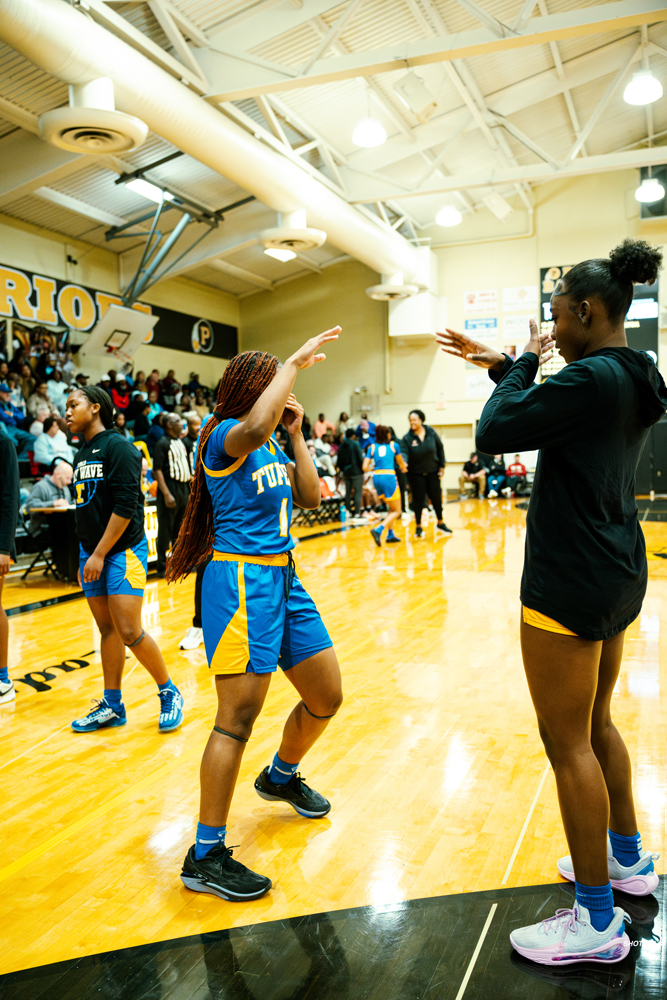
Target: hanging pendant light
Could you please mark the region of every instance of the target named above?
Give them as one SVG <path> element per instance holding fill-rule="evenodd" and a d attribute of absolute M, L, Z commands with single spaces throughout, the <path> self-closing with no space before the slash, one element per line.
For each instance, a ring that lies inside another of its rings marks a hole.
<path fill-rule="evenodd" d="M 649 175 L 642 182 L 635 192 L 635 199 L 639 202 L 647 204 L 651 204 L 663 199 L 665 195 L 665 189 L 658 179 Z"/>
<path fill-rule="evenodd" d="M 625 102 L 631 105 L 640 106 L 651 104 L 663 96 L 663 89 L 659 80 L 652 74 L 650 70 L 646 68 L 634 73 L 631 81 L 627 84 L 623 95 Z"/>
<path fill-rule="evenodd" d="M 451 227 L 460 224 L 462 220 L 462 213 L 452 205 L 445 205 L 438 213 L 436 216 L 436 223 L 441 226 L 446 227 Z"/>
<path fill-rule="evenodd" d="M 372 116 L 371 111 L 371 91 L 368 87 L 367 94 L 367 116 L 358 122 L 352 134 L 352 140 L 356 146 L 367 148 L 372 148 L 383 144 L 387 138 L 387 133 L 380 121 Z"/>

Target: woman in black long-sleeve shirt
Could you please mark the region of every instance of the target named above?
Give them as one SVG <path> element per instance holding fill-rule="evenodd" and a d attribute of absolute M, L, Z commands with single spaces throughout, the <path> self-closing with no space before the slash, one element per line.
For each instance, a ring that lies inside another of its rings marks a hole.
<path fill-rule="evenodd" d="M 401 451 L 408 468 L 407 474 L 412 497 L 412 508 L 415 514 L 416 526 L 415 537 L 422 538 L 421 516 L 428 496 L 432 503 L 437 519 L 437 528 L 445 534 L 452 534 L 450 530 L 443 521 L 442 494 L 441 479 L 444 473 L 445 465 L 444 449 L 440 438 L 434 430 L 425 423 L 425 414 L 420 410 L 412 410 L 409 415 L 410 429 L 400 442 Z"/>
<path fill-rule="evenodd" d="M 655 282 L 661 262 L 661 252 L 642 241 L 627 240 L 606 259 L 586 261 L 573 268 L 557 285 L 551 303 L 555 344 L 568 365 L 541 385 L 533 385 L 542 348 L 550 349 L 550 338 L 541 338 L 531 320 L 531 340 L 517 362 L 451 331 L 438 337 L 445 350 L 487 369 L 498 385 L 485 407 L 477 431 L 477 448 L 488 453 L 541 449 L 527 519 L 526 551 L 521 590 L 522 605 L 521 640 L 525 670 L 542 737 L 556 777 L 561 813 L 571 854 L 558 862 L 559 873 L 576 882 L 575 909 L 513 932 L 510 939 L 518 952 L 540 963 L 558 965 L 589 959 L 599 963 L 618 962 L 630 951 L 621 907 L 614 908 L 610 885 L 637 896 L 651 893 L 658 884 L 651 853 L 642 849 L 634 810 L 629 755 L 611 719 L 611 698 L 620 669 L 625 629 L 639 614 L 647 583 L 646 549 L 635 502 L 635 472 L 649 429 L 667 410 L 667 389 L 649 355 L 628 349 L 623 324 L 633 296 L 633 283 Z M 612 852 L 606 851 L 608 829 Z"/>
<path fill-rule="evenodd" d="M 101 635 L 101 655 L 104 680 L 104 696 L 85 717 L 73 721 L 72 730 L 82 733 L 126 725 L 126 713 L 121 694 L 121 682 L 128 647 L 157 683 L 160 699 L 159 730 L 167 733 L 182 723 L 183 698 L 171 680 L 162 655 L 154 639 L 143 630 L 141 618 L 148 552 L 144 528 L 143 496 L 141 488 L 141 458 L 137 449 L 113 429 L 113 406 L 107 393 L 96 387 L 83 387 L 72 390 L 67 401 L 66 420 L 69 428 L 83 438 L 83 443 L 74 460 L 73 490 L 76 506 L 76 530 L 80 543 L 80 582 Z"/>

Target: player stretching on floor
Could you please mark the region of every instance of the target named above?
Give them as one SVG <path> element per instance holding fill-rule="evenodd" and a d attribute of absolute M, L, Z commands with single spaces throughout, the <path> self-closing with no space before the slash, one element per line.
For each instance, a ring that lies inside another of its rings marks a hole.
<path fill-rule="evenodd" d="M 544 745 L 555 774 L 561 813 L 571 854 L 557 863 L 559 872 L 576 883 L 576 904 L 537 924 L 514 930 L 509 937 L 516 951 L 538 963 L 557 966 L 587 960 L 604 964 L 620 961 L 630 949 L 623 908 L 614 906 L 611 886 L 636 895 L 649 895 L 658 885 L 651 852 L 642 849 L 635 813 L 628 751 L 611 718 L 611 699 L 620 669 L 625 630 L 639 614 L 647 585 L 646 552 L 635 500 L 636 467 L 650 428 L 667 410 L 667 388 L 650 356 L 628 348 L 623 324 L 633 297 L 633 283 L 655 282 L 661 263 L 661 252 L 642 241 L 627 240 L 606 259 L 589 260 L 574 266 L 556 286 L 551 301 L 554 343 L 568 365 L 541 385 L 534 385 L 542 347 L 549 355 L 550 337 L 541 338 L 532 319 L 530 342 L 516 362 L 451 330 L 438 338 L 445 351 L 488 369 L 498 385 L 483 411 L 477 430 L 477 447 L 486 454 L 540 450 L 527 520 L 526 554 L 521 589 L 521 641 L 525 670 Z"/>
<path fill-rule="evenodd" d="M 207 660 L 217 683 L 218 711 L 201 764 L 201 799 L 196 841 L 184 861 L 181 877 L 186 887 L 236 901 L 259 898 L 271 888 L 271 880 L 234 860 L 225 844 L 227 816 L 245 748 L 279 662 L 301 698 L 285 723 L 282 740 L 271 765 L 264 768 L 254 783 L 260 798 L 291 805 L 303 817 L 322 817 L 330 811 L 330 802 L 303 782 L 297 771 L 300 761 L 325 729 L 342 703 L 340 667 L 317 609 L 294 572 L 290 528 L 293 498 L 304 509 L 318 508 L 321 498 L 317 474 L 301 431 L 303 409 L 291 393 L 298 372 L 325 358 L 316 352 L 324 344 L 338 339 L 339 327 L 308 340 L 281 368 L 277 357 L 261 352 L 245 352 L 230 360 L 220 383 L 215 411 L 201 433 L 191 494 L 183 524 L 167 570 L 167 579 L 173 582 L 187 575 L 213 551 L 213 557 L 205 572 L 202 591 L 202 620 Z M 279 421 L 287 429 L 295 453 L 290 463 L 272 436 Z"/>
<path fill-rule="evenodd" d="M 364 472 L 373 470 L 373 482 L 379 498 L 387 503 L 389 512 L 379 526 L 370 531 L 377 546 L 381 546 L 381 537 L 383 530 L 387 527 L 387 543 L 397 543 L 402 540 L 393 533 L 393 525 L 401 511 L 401 498 L 395 468 L 396 461 L 402 473 L 407 473 L 407 467 L 398 444 L 390 440 L 390 428 L 384 425 L 376 425 L 376 442 L 369 447 L 362 466 Z"/>
<path fill-rule="evenodd" d="M 171 680 L 157 643 L 142 629 L 141 614 L 146 576 L 148 548 L 144 527 L 144 504 L 141 486 L 141 456 L 137 448 L 113 429 L 113 406 L 107 393 L 98 387 L 82 387 L 71 392 L 67 400 L 66 423 L 73 433 L 83 436 L 84 442 L 74 459 L 73 490 L 76 504 L 76 530 L 80 543 L 80 583 L 101 634 L 101 653 L 105 695 L 86 716 L 72 722 L 72 729 L 79 733 L 126 725 L 127 718 L 121 695 L 121 681 L 128 647 L 156 681 L 160 700 L 159 731 L 166 732 L 175 729 L 182 723 L 183 698 Z"/>

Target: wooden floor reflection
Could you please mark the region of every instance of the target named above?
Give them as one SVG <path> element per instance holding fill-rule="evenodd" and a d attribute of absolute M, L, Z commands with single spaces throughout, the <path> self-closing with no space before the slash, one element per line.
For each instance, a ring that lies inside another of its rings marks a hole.
<path fill-rule="evenodd" d="M 75 601 L 10 618 L 11 672 L 18 685 L 17 702 L 0 708 L 0 779 L 4 806 L 0 820 L 0 932 L 5 943 L 0 960 L 1 973 L 107 950 L 312 913 L 458 893 L 555 882 L 555 860 L 566 851 L 551 772 L 546 765 L 523 675 L 518 640 L 519 589 L 526 513 L 511 502 L 470 501 L 446 508 L 454 536 L 435 538 L 432 525 L 423 540 L 377 549 L 365 528 L 305 540 L 295 552 L 300 576 L 317 601 L 342 662 L 346 700 L 341 713 L 301 767 L 304 776 L 334 802 L 329 818 L 312 822 L 258 799 L 251 784 L 277 747 L 282 723 L 294 700 L 289 682 L 277 675 L 246 753 L 230 820 L 228 841 L 243 862 L 274 879 L 274 891 L 254 904 L 232 904 L 185 890 L 178 877 L 182 858 L 195 836 L 200 754 L 214 719 L 214 697 L 202 650 L 183 654 L 177 645 L 192 616 L 193 581 L 174 587 L 153 580 L 147 587 L 144 623 L 158 641 L 186 700 L 186 724 L 168 737 L 157 734 L 158 699 L 148 675 L 130 657 L 124 686 L 129 725 L 106 733 L 75 735 L 68 726 L 102 690 L 97 637 L 86 603 Z M 666 789 L 664 755 L 667 704 L 660 685 L 667 682 L 661 663 L 667 612 L 667 524 L 645 524 L 650 568 L 649 592 L 641 618 L 629 629 L 625 660 L 615 699 L 615 715 L 634 759 L 637 802 L 644 845 L 664 854 Z"/>

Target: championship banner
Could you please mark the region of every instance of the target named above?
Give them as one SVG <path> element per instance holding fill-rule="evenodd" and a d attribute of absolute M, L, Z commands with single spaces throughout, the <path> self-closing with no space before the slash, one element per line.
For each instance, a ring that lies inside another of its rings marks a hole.
<path fill-rule="evenodd" d="M 49 327 L 57 327 L 84 333 L 91 330 L 112 304 L 123 305 L 120 295 L 100 291 L 78 284 L 6 266 L 0 264 L 0 315 Z M 146 339 L 146 343 L 185 352 L 228 359 L 238 353 L 238 332 L 236 327 L 185 314 L 172 310 L 137 302 L 131 308 L 160 317 L 159 321 Z"/>

